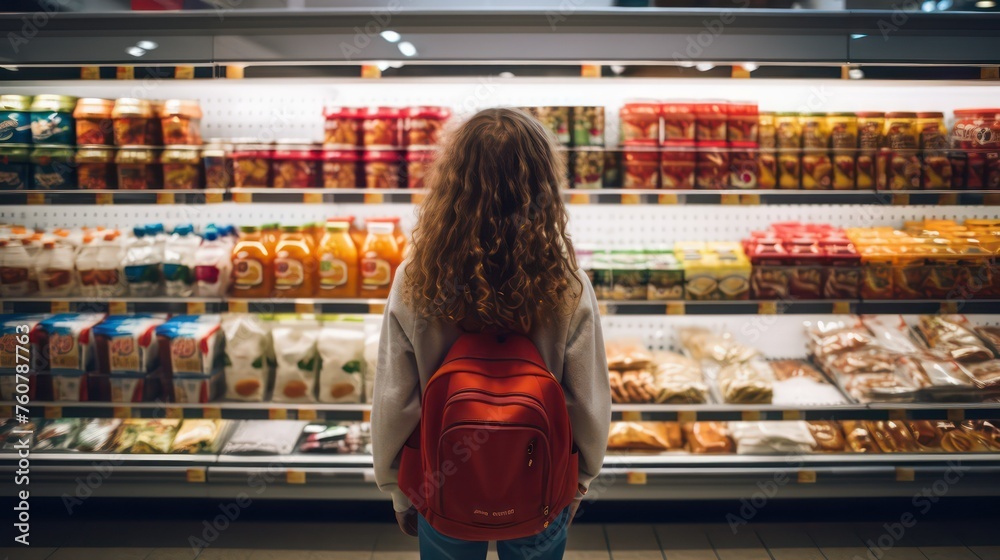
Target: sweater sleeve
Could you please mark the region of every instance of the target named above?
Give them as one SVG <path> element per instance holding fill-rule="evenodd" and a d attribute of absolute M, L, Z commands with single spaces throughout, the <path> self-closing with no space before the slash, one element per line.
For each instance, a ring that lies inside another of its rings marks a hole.
<path fill-rule="evenodd" d="M 410 501 L 397 485 L 398 456 L 406 440 L 417 426 L 420 418 L 420 381 L 413 346 L 400 318 L 408 313 L 403 304 L 397 281 L 387 303 L 382 325 L 374 387 L 371 421 L 375 481 L 382 492 L 391 494 L 394 508 L 398 513 L 410 508 Z"/>
<path fill-rule="evenodd" d="M 599 475 L 604 460 L 611 417 L 611 399 L 605 347 L 596 296 L 587 277 L 580 274 L 584 286 L 580 301 L 572 319 L 569 328 L 564 361 L 563 384 L 575 442 L 579 450 L 579 467 L 578 482 L 587 489 L 591 481 Z"/>

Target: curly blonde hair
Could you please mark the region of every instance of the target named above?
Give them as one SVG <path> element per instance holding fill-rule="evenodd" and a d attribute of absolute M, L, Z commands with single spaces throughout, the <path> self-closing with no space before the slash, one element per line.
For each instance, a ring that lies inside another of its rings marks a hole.
<path fill-rule="evenodd" d="M 528 333 L 537 324 L 546 323 L 559 308 L 578 267 L 572 243 L 566 231 L 568 218 L 560 193 L 566 179 L 566 163 L 552 134 L 527 113 L 516 109 L 501 108 L 482 110 L 452 132 L 426 175 L 429 194 L 422 204 L 405 275 L 405 292 L 410 304 L 424 319 L 449 321 L 470 330 Z"/>

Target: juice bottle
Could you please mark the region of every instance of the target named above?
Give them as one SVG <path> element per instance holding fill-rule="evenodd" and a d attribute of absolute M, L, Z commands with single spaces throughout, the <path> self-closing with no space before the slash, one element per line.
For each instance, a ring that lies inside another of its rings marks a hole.
<path fill-rule="evenodd" d="M 275 293 L 276 297 L 303 298 L 311 297 L 315 294 L 316 284 L 316 273 L 318 268 L 314 253 L 305 233 L 300 226 L 283 226 L 282 235 L 277 243 L 274 262 L 274 281 Z"/>
<path fill-rule="evenodd" d="M 315 223 L 310 222 L 300 227 L 300 230 L 303 235 L 304 240 L 309 246 L 314 255 L 319 244 L 318 235 L 315 231 L 319 226 Z"/>
<path fill-rule="evenodd" d="M 270 297 L 274 290 L 274 253 L 268 248 L 264 242 L 259 228 L 255 226 L 244 226 L 240 228 L 241 235 L 232 252 L 233 274 L 233 279 L 230 292 L 234 297 L 251 298 L 261 298 Z"/>
<path fill-rule="evenodd" d="M 355 222 L 355 216 L 351 215 L 327 218 L 327 223 L 334 222 L 345 222 L 349 224 L 349 234 L 359 253 L 366 237 L 366 232 L 357 226 Z"/>
<path fill-rule="evenodd" d="M 371 222 L 367 224 L 368 234 L 362 248 L 360 257 L 361 279 L 360 293 L 363 298 L 383 298 L 388 297 L 392 281 L 397 268 L 402 260 L 402 255 L 393 233 L 393 224 L 385 222 Z"/>
<path fill-rule="evenodd" d="M 100 251 L 100 239 L 96 240 L 88 233 L 83 239 L 83 243 L 76 255 L 75 260 L 75 264 L 80 283 L 80 295 L 86 297 L 95 297 L 98 295 L 97 286 L 97 256 Z"/>
<path fill-rule="evenodd" d="M 219 297 L 224 295 L 227 289 L 232 267 L 230 259 L 231 249 L 227 242 L 219 238 L 216 230 L 205 232 L 204 241 L 197 249 L 195 256 L 194 276 L 196 280 L 195 293 L 201 297 Z"/>
<path fill-rule="evenodd" d="M 280 235 L 280 228 L 279 224 L 275 222 L 276 223 L 268 223 L 261 226 L 261 235 L 263 243 L 267 247 L 269 252 L 273 255 Z"/>
<path fill-rule="evenodd" d="M 0 294 L 4 297 L 19 297 L 28 295 L 34 291 L 30 280 L 33 272 L 33 262 L 26 249 L 25 245 L 26 241 L 14 239 L 12 240 L 3 240 L 0 249 L 3 253 L 3 259 L 0 265 Z"/>
<path fill-rule="evenodd" d="M 366 223 L 376 223 L 381 222 L 393 224 L 393 235 L 401 252 L 405 251 L 407 243 L 407 239 L 400 226 L 400 219 L 397 215 L 393 217 L 374 217 L 366 219 Z"/>
<path fill-rule="evenodd" d="M 44 241 L 42 251 L 36 261 L 36 270 L 39 286 L 39 292 L 44 296 L 70 296 L 75 286 L 73 250 L 70 246 L 52 240 Z"/>
<path fill-rule="evenodd" d="M 113 231 L 105 231 L 98 247 L 94 276 L 96 297 L 107 297 L 124 295 L 127 291 L 128 286 L 126 282 L 123 267 L 123 254 L 122 245 L 117 232 Z"/>
<path fill-rule="evenodd" d="M 359 270 L 357 249 L 349 233 L 349 224 L 345 222 L 328 222 L 326 226 L 326 233 L 322 240 L 318 251 L 319 269 L 318 296 L 329 298 L 353 298 L 358 297 L 358 280 Z"/>

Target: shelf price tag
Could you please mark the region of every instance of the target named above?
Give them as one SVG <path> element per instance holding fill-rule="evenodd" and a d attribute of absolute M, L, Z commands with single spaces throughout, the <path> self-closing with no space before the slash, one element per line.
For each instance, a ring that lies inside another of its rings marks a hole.
<path fill-rule="evenodd" d="M 758 314 L 765 315 L 774 315 L 778 313 L 777 302 L 773 301 L 763 301 L 758 303 Z"/>
<path fill-rule="evenodd" d="M 303 193 L 303 203 L 310 204 L 323 204 L 323 193 L 319 192 L 315 193 Z"/>
<path fill-rule="evenodd" d="M 782 420 L 802 420 L 802 412 L 798 410 L 786 410 L 782 412 Z"/>
<path fill-rule="evenodd" d="M 288 417 L 288 413 L 287 409 L 279 408 L 273 408 L 269 409 L 268 416 L 270 420 L 286 420 Z"/>
<path fill-rule="evenodd" d="M 695 422 L 697 419 L 697 415 L 696 411 L 690 410 L 683 410 L 677 412 L 677 421 L 684 423 Z"/>
<path fill-rule="evenodd" d="M 194 79 L 194 66 L 175 66 L 174 79 Z"/>
<path fill-rule="evenodd" d="M 956 314 L 958 311 L 957 301 L 941 301 L 940 308 L 940 314 Z"/>
<path fill-rule="evenodd" d="M 117 66 L 116 69 L 116 79 L 123 80 L 134 80 L 134 67 L 130 66 Z"/>
<path fill-rule="evenodd" d="M 684 302 L 668 302 L 666 305 L 666 309 L 665 311 L 667 315 L 685 315 L 686 311 Z"/>
<path fill-rule="evenodd" d="M 609 306 L 607 302 L 599 302 L 598 305 L 599 307 L 599 311 L 600 315 L 605 316 L 610 314 L 609 310 Z"/>
<path fill-rule="evenodd" d="M 907 194 L 893 194 L 892 197 L 892 205 L 910 205 L 910 196 Z"/>
<path fill-rule="evenodd" d="M 898 482 L 913 482 L 915 479 L 915 472 L 913 468 L 903 467 L 896 467 L 895 472 L 895 480 Z"/>
<path fill-rule="evenodd" d="M 317 306 L 312 303 L 300 303 L 296 302 L 295 305 L 295 312 L 299 314 L 313 314 L 317 312 Z"/>
<path fill-rule="evenodd" d="M 50 302 L 50 313 L 65 313 L 69 312 L 70 305 L 68 301 L 62 300 L 59 300 Z"/>
<path fill-rule="evenodd" d="M 306 484 L 306 474 L 304 471 L 294 470 L 289 469 L 286 473 L 286 480 L 287 484 Z"/>
<path fill-rule="evenodd" d="M 380 193 L 365 193 L 364 196 L 364 204 L 384 204 L 384 195 Z"/>
<path fill-rule="evenodd" d="M 301 420 L 313 421 L 317 420 L 317 411 L 314 409 L 299 409 L 297 415 L 298 419 Z"/>
<path fill-rule="evenodd" d="M 186 481 L 189 483 L 206 483 L 206 469 L 203 467 L 197 467 L 195 468 L 188 468 L 186 471 Z"/>
<path fill-rule="evenodd" d="M 224 201 L 224 194 L 221 192 L 214 191 L 210 192 L 206 192 L 205 197 L 205 201 L 210 204 L 215 203 L 220 203 Z"/>
<path fill-rule="evenodd" d="M 643 472 L 634 472 L 628 472 L 627 477 L 627 483 L 633 485 L 647 485 L 647 473 Z"/>
<path fill-rule="evenodd" d="M 740 205 L 740 195 L 732 194 L 721 194 L 720 197 L 720 204 L 727 205 Z"/>
<path fill-rule="evenodd" d="M 217 407 L 204 407 L 202 416 L 206 419 L 222 419 L 221 409 Z"/>
<path fill-rule="evenodd" d="M 954 422 L 960 422 L 965 420 L 965 411 L 962 409 L 947 409 L 947 420 Z"/>
<path fill-rule="evenodd" d="M 248 313 L 248 305 L 247 301 L 243 300 L 229 300 L 227 303 L 228 311 L 232 313 Z"/>
<path fill-rule="evenodd" d="M 170 205 L 175 204 L 175 193 L 164 193 L 156 193 L 157 204 Z"/>
<path fill-rule="evenodd" d="M 362 413 L 362 421 L 365 422 L 370 422 L 371 420 L 371 410 L 364 410 Z"/>
<path fill-rule="evenodd" d="M 741 204 L 746 205 L 760 205 L 760 195 L 740 195 L 740 200 Z"/>
<path fill-rule="evenodd" d="M 896 421 L 905 421 L 907 418 L 907 411 L 903 409 L 894 409 L 888 411 L 888 419 Z"/>
<path fill-rule="evenodd" d="M 746 422 L 752 422 L 760 421 L 761 417 L 760 411 L 756 410 L 745 410 L 741 412 L 741 419 Z"/>
<path fill-rule="evenodd" d="M 27 193 L 27 205 L 41 205 L 45 204 L 45 193 Z"/>
<path fill-rule="evenodd" d="M 44 412 L 44 417 L 47 419 L 59 419 L 63 417 L 63 410 L 61 406 L 46 406 Z"/>
<path fill-rule="evenodd" d="M 236 190 L 232 190 L 232 198 L 233 202 L 238 203 L 253 203 L 253 197 L 252 193 L 243 192 Z"/>
<path fill-rule="evenodd" d="M 169 407 L 165 409 L 165 418 L 180 419 L 184 418 L 184 413 L 183 408 L 179 407 Z"/>
<path fill-rule="evenodd" d="M 95 203 L 98 205 L 114 205 L 114 196 L 110 193 L 97 193 L 95 197 Z"/>
<path fill-rule="evenodd" d="M 807 470 L 798 471 L 797 478 L 798 483 L 803 484 L 811 484 L 816 483 L 817 478 L 817 474 L 815 471 Z"/>
<path fill-rule="evenodd" d="M 847 301 L 837 301 L 833 302 L 832 309 L 832 314 L 851 314 L 851 302 Z"/>
<path fill-rule="evenodd" d="M 581 77 L 586 78 L 600 78 L 602 72 L 601 65 L 585 64 L 581 66 Z"/>
<path fill-rule="evenodd" d="M 113 417 L 120 419 L 127 419 L 132 417 L 132 409 L 129 407 L 117 406 L 113 408 Z"/>
<path fill-rule="evenodd" d="M 81 68 L 81 72 L 80 79 L 85 80 L 96 80 L 100 79 L 100 66 L 85 66 Z"/>
<path fill-rule="evenodd" d="M 384 313 L 385 309 L 385 303 L 369 303 L 369 314 L 378 314 L 380 315 Z"/>
<path fill-rule="evenodd" d="M 943 194 L 938 196 L 938 205 L 944 206 L 949 205 L 956 205 L 958 202 L 958 194 Z"/>
<path fill-rule="evenodd" d="M 206 313 L 206 307 L 204 302 L 196 301 L 187 302 L 186 307 L 187 313 L 193 315 L 202 314 Z"/>
<path fill-rule="evenodd" d="M 109 314 L 116 315 L 128 314 L 128 307 L 126 302 L 122 301 L 108 301 L 108 310 Z"/>
<path fill-rule="evenodd" d="M 621 197 L 621 204 L 626 205 L 634 205 L 641 204 L 641 195 L 635 194 L 622 194 Z"/>
<path fill-rule="evenodd" d="M 642 421 L 642 412 L 631 410 L 633 411 L 622 411 L 622 417 L 623 421 L 634 422 L 638 422 Z"/>
<path fill-rule="evenodd" d="M 590 195 L 582 193 L 571 193 L 569 199 L 570 204 L 590 204 Z"/>
<path fill-rule="evenodd" d="M 658 197 L 658 203 L 662 205 L 674 205 L 678 204 L 678 196 L 675 194 L 659 194 Z"/>

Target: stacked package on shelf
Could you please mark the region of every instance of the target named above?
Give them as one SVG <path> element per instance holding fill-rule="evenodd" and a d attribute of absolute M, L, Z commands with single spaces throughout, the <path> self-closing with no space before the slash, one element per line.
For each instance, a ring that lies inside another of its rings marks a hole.
<path fill-rule="evenodd" d="M 677 242 L 674 248 L 674 253 L 681 264 L 684 272 L 685 292 L 685 300 L 748 300 L 751 265 L 741 244 L 733 242 Z"/>

